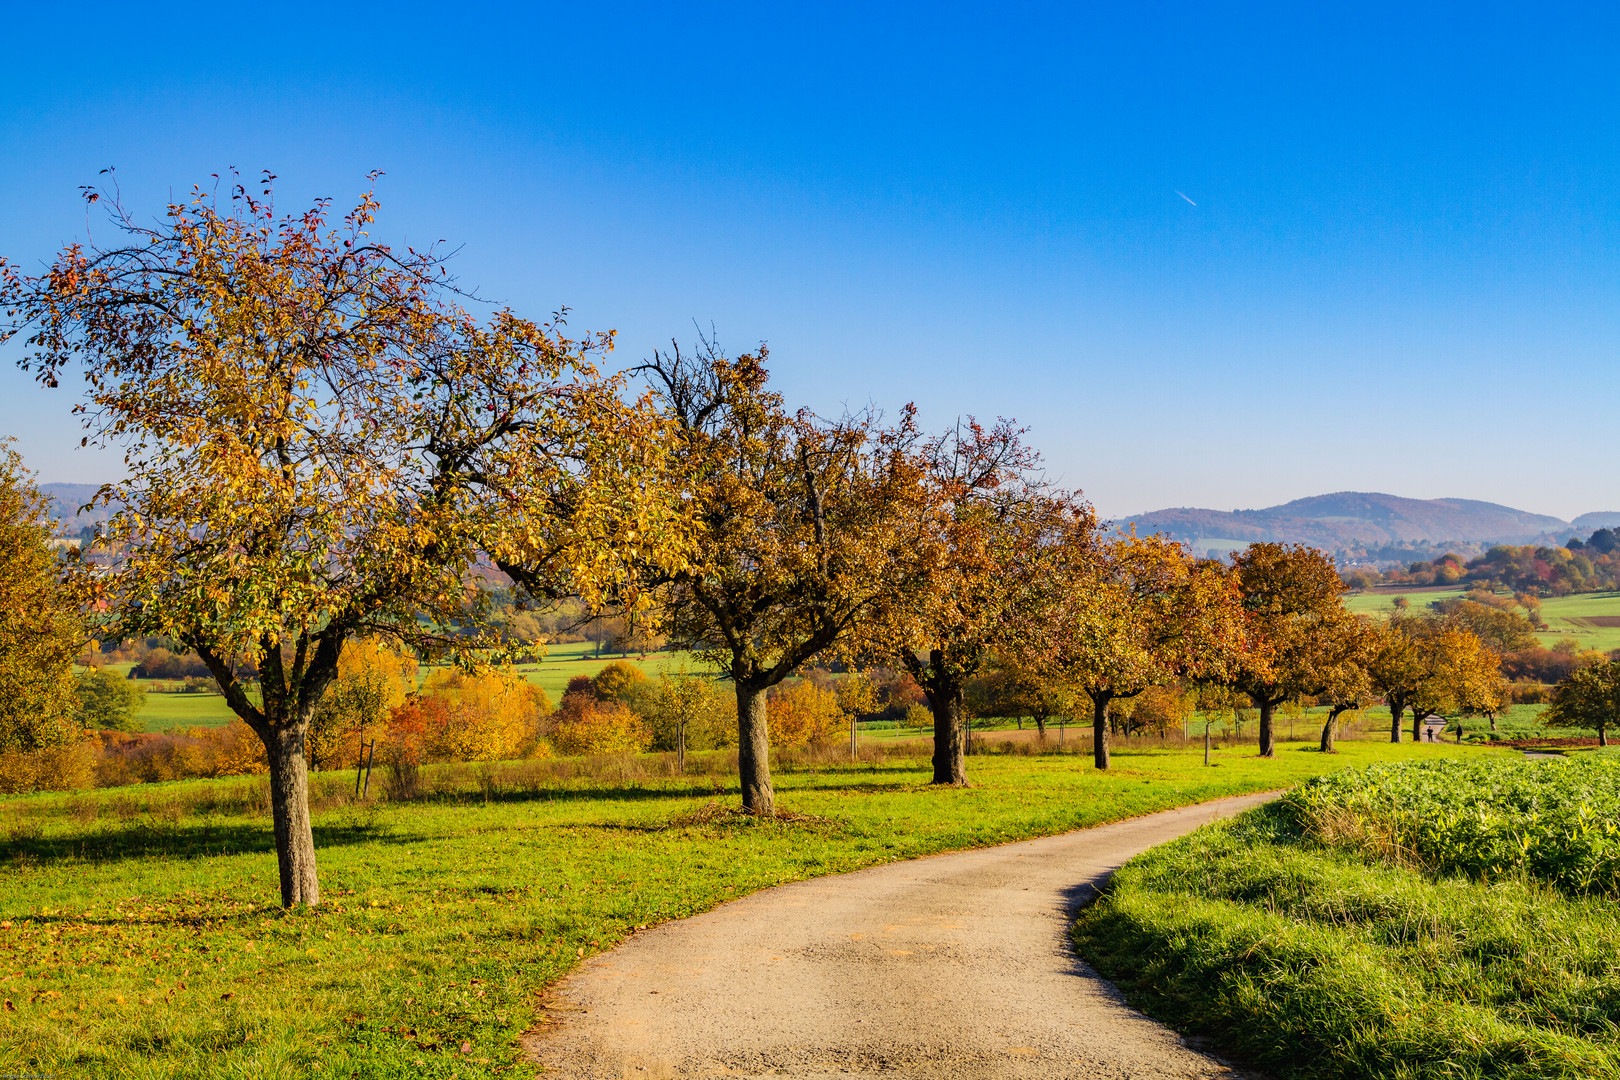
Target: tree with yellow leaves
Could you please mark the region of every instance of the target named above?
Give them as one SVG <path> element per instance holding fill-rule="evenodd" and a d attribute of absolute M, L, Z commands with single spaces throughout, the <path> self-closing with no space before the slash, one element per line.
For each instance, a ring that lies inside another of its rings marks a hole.
<path fill-rule="evenodd" d="M 1109 768 L 1109 708 L 1113 701 L 1135 697 L 1151 687 L 1219 679 L 1244 655 L 1246 640 L 1238 596 L 1228 576 L 1213 561 L 1191 559 L 1180 545 L 1158 536 L 1117 535 L 1097 543 L 1083 536 L 1065 548 L 1048 585 L 1047 634 L 1027 647 L 1026 662 L 1049 677 L 1077 687 L 1092 700 L 1095 767 Z"/>
<path fill-rule="evenodd" d="M 911 558 L 910 604 L 890 608 L 888 620 L 871 620 L 863 627 L 868 649 L 887 659 L 894 656 L 924 691 L 934 718 L 933 784 L 966 785 L 967 686 L 999 651 L 1011 651 L 1021 637 L 1041 634 L 1041 586 L 1051 579 L 1047 562 L 1060 534 L 1072 545 L 1084 545 L 1094 527 L 1094 513 L 1079 497 L 1050 489 L 1038 478 L 1038 458 L 1022 441 L 1022 432 L 1005 419 L 987 428 L 970 417 L 922 448 L 928 499 L 917 506 L 921 514 Z"/>
<path fill-rule="evenodd" d="M 1347 632 L 1354 618 L 1344 607 L 1342 596 L 1346 588 L 1330 557 L 1311 547 L 1266 542 L 1253 544 L 1233 558 L 1232 578 L 1240 594 L 1249 645 L 1242 662 L 1232 667 L 1233 686 L 1251 699 L 1259 713 L 1259 757 L 1275 757 L 1274 711 L 1278 705 L 1297 695 L 1312 692 L 1318 672 L 1328 665 L 1330 646 Z"/>
<path fill-rule="evenodd" d="M 113 614 L 115 635 L 168 634 L 199 653 L 230 705 L 267 747 L 282 903 L 316 905 L 320 890 L 308 811 L 306 737 L 311 720 L 337 674 L 346 643 L 358 636 L 382 637 L 427 652 L 477 648 L 490 604 L 469 581 L 479 559 L 523 560 L 532 577 L 588 596 L 615 583 L 621 541 L 641 554 L 671 514 L 638 510 L 665 490 L 627 475 L 659 453 L 641 439 L 646 430 L 593 365 L 608 339 L 577 341 L 503 310 L 481 323 L 459 307 L 442 258 L 433 250 L 395 249 L 369 235 L 378 204 L 369 191 L 339 219 L 324 199 L 299 213 L 277 215 L 268 173 L 261 185 L 232 184 L 224 194 L 195 189 L 154 224 L 143 224 L 109 198 L 121 247 L 70 245 L 38 277 L 0 270 L 7 336 L 24 335 L 24 365 L 53 387 L 70 367 L 83 369 L 88 439 L 124 446 L 129 479 L 103 488 L 99 500 L 115 510 L 101 540 L 114 557 L 80 577 L 87 600 Z M 256 670 L 260 695 L 250 696 L 245 670 Z M 646 520 L 648 534 L 613 531 Z"/>
<path fill-rule="evenodd" d="M 744 808 L 752 814 L 774 814 L 766 692 L 820 654 L 852 645 L 858 627 L 908 603 L 925 490 L 909 412 L 891 427 L 869 412 L 828 421 L 806 411 L 790 412 L 768 387 L 765 350 L 731 359 L 706 342 L 695 354 L 660 353 L 642 367 L 676 434 L 674 444 L 694 531 L 683 566 L 649 566 L 645 583 L 657 592 L 670 639 L 729 676 L 736 691 L 740 777 Z"/>
<path fill-rule="evenodd" d="M 85 635 L 72 597 L 62 588 L 60 560 L 51 545 L 47 497 L 41 494 L 9 440 L 0 441 L 0 751 L 32 752 L 68 743 L 79 735 L 73 720 L 74 692 L 72 664 Z"/>

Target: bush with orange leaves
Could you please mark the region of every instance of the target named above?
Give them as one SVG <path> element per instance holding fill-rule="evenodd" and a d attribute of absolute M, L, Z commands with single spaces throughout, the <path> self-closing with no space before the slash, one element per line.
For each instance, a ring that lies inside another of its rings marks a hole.
<path fill-rule="evenodd" d="M 378 639 L 349 640 L 340 654 L 336 679 L 323 696 L 310 725 L 305 741 L 311 768 L 346 768 L 358 760 L 362 744 L 383 734 L 391 710 L 400 707 L 416 690 L 417 662 L 413 657 L 399 653 Z"/>
<path fill-rule="evenodd" d="M 513 673 L 490 670 L 475 672 L 449 670 L 429 674 L 420 694 L 413 695 L 390 711 L 380 752 L 387 761 L 403 760 L 413 764 L 429 761 L 492 761 L 546 755 L 550 752 L 542 737 L 542 727 L 551 710 L 544 692 Z"/>
<path fill-rule="evenodd" d="M 590 684 L 570 687 L 554 716 L 551 740 L 558 752 L 570 755 L 643 752 L 651 744 L 652 736 L 642 719 L 621 701 L 599 699 Z"/>
<path fill-rule="evenodd" d="M 779 688 L 769 696 L 767 712 L 772 746 L 780 749 L 830 742 L 842 733 L 848 721 L 848 715 L 842 706 L 837 690 L 812 679 L 805 678 Z"/>

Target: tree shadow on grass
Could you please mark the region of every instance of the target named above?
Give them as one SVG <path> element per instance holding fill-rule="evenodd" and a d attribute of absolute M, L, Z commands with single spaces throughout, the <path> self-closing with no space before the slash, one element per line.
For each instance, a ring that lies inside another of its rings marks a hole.
<path fill-rule="evenodd" d="M 0 864 L 37 866 L 67 861 L 102 864 L 152 857 L 179 859 L 274 853 L 274 835 L 270 823 L 217 823 L 176 824 L 139 822 L 124 827 L 68 836 L 23 836 L 0 842 Z M 411 844 L 425 842 L 426 836 L 403 833 L 384 826 L 361 824 L 320 825 L 313 829 L 317 849 L 342 847 L 367 843 Z"/>

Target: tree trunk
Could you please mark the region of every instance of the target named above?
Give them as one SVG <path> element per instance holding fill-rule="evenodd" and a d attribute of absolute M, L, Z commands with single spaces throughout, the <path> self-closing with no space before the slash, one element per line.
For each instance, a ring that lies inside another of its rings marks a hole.
<path fill-rule="evenodd" d="M 744 811 L 752 814 L 768 816 L 774 815 L 774 794 L 770 775 L 768 726 L 765 688 L 739 680 L 736 684 L 739 736 L 739 773 Z"/>
<path fill-rule="evenodd" d="M 1494 712 L 1487 714 L 1489 722 L 1489 730 L 1494 733 L 1497 729 L 1496 718 Z"/>
<path fill-rule="evenodd" d="M 1038 741 L 1044 742 L 1046 737 L 1046 718 L 1040 715 L 1036 715 L 1033 718 L 1037 728 Z"/>
<path fill-rule="evenodd" d="M 1108 736 L 1109 705 L 1114 695 L 1107 693 L 1092 694 L 1094 709 L 1094 764 L 1097 769 L 1106 770 L 1110 764 L 1110 752 Z"/>
<path fill-rule="evenodd" d="M 305 725 L 291 723 L 260 734 L 266 746 L 269 763 L 272 812 L 283 907 L 299 904 L 318 906 L 320 899 L 316 860 L 308 806 L 308 769 L 304 747 Z"/>
<path fill-rule="evenodd" d="M 1348 707 L 1332 706 L 1322 731 L 1319 750 L 1324 753 L 1336 753 L 1334 744 L 1336 731 L 1336 724 L 1339 717 Z"/>
<path fill-rule="evenodd" d="M 1412 707 L 1413 724 L 1412 733 L 1412 741 L 1417 742 L 1421 740 L 1422 736 L 1422 720 L 1427 710 L 1420 708 L 1415 703 Z"/>
<path fill-rule="evenodd" d="M 1401 721 L 1405 705 L 1404 700 L 1398 697 L 1391 696 L 1387 702 L 1391 713 L 1391 722 L 1390 739 L 1391 743 L 1398 744 L 1401 740 Z"/>
<path fill-rule="evenodd" d="M 942 680 L 937 680 L 935 687 L 926 689 L 934 721 L 933 785 L 969 786 L 965 771 L 965 696 L 963 686 L 938 685 Z"/>
<path fill-rule="evenodd" d="M 1259 756 L 1265 758 L 1273 758 L 1275 754 L 1275 736 L 1273 722 L 1273 712 L 1276 702 L 1263 696 L 1255 700 L 1259 713 Z"/>
<path fill-rule="evenodd" d="M 1600 747 L 1606 747 L 1609 745 L 1607 737 L 1606 724 L 1600 723 L 1598 728 L 1599 736 L 1599 743 Z"/>

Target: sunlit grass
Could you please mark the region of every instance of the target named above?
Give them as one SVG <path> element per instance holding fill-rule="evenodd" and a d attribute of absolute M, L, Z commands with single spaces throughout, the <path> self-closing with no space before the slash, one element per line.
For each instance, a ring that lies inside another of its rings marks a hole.
<path fill-rule="evenodd" d="M 1248 748 L 1216 752 L 1217 768 L 1203 768 L 1199 752 L 1118 753 L 1114 770 L 1098 774 L 1083 756 L 978 756 L 971 759 L 972 789 L 931 789 L 924 758 L 902 758 L 857 765 L 813 761 L 779 776 L 780 804 L 805 818 L 785 822 L 693 813 L 715 799 L 736 803 L 728 755 L 693 755 L 699 775 L 664 779 L 557 779 L 566 763 L 447 767 L 428 777 L 439 793 L 411 804 L 352 803 L 352 773 L 316 777 L 316 827 L 325 903 L 319 910 L 284 913 L 273 905 L 276 872 L 260 779 L 191 782 L 10 799 L 0 811 L 0 990 L 0 1071 L 131 1077 L 488 1076 L 528 1075 L 515 1050 L 517 1035 L 536 1021 L 536 992 L 591 952 L 609 947 L 637 927 L 681 917 L 769 885 L 937 852 L 1048 834 L 1236 793 L 1282 787 L 1319 773 L 1369 761 L 1457 753 L 1453 749 L 1349 743 L 1338 756 L 1294 746 L 1263 762 Z M 592 767 L 598 777 L 651 771 L 652 758 Z"/>

